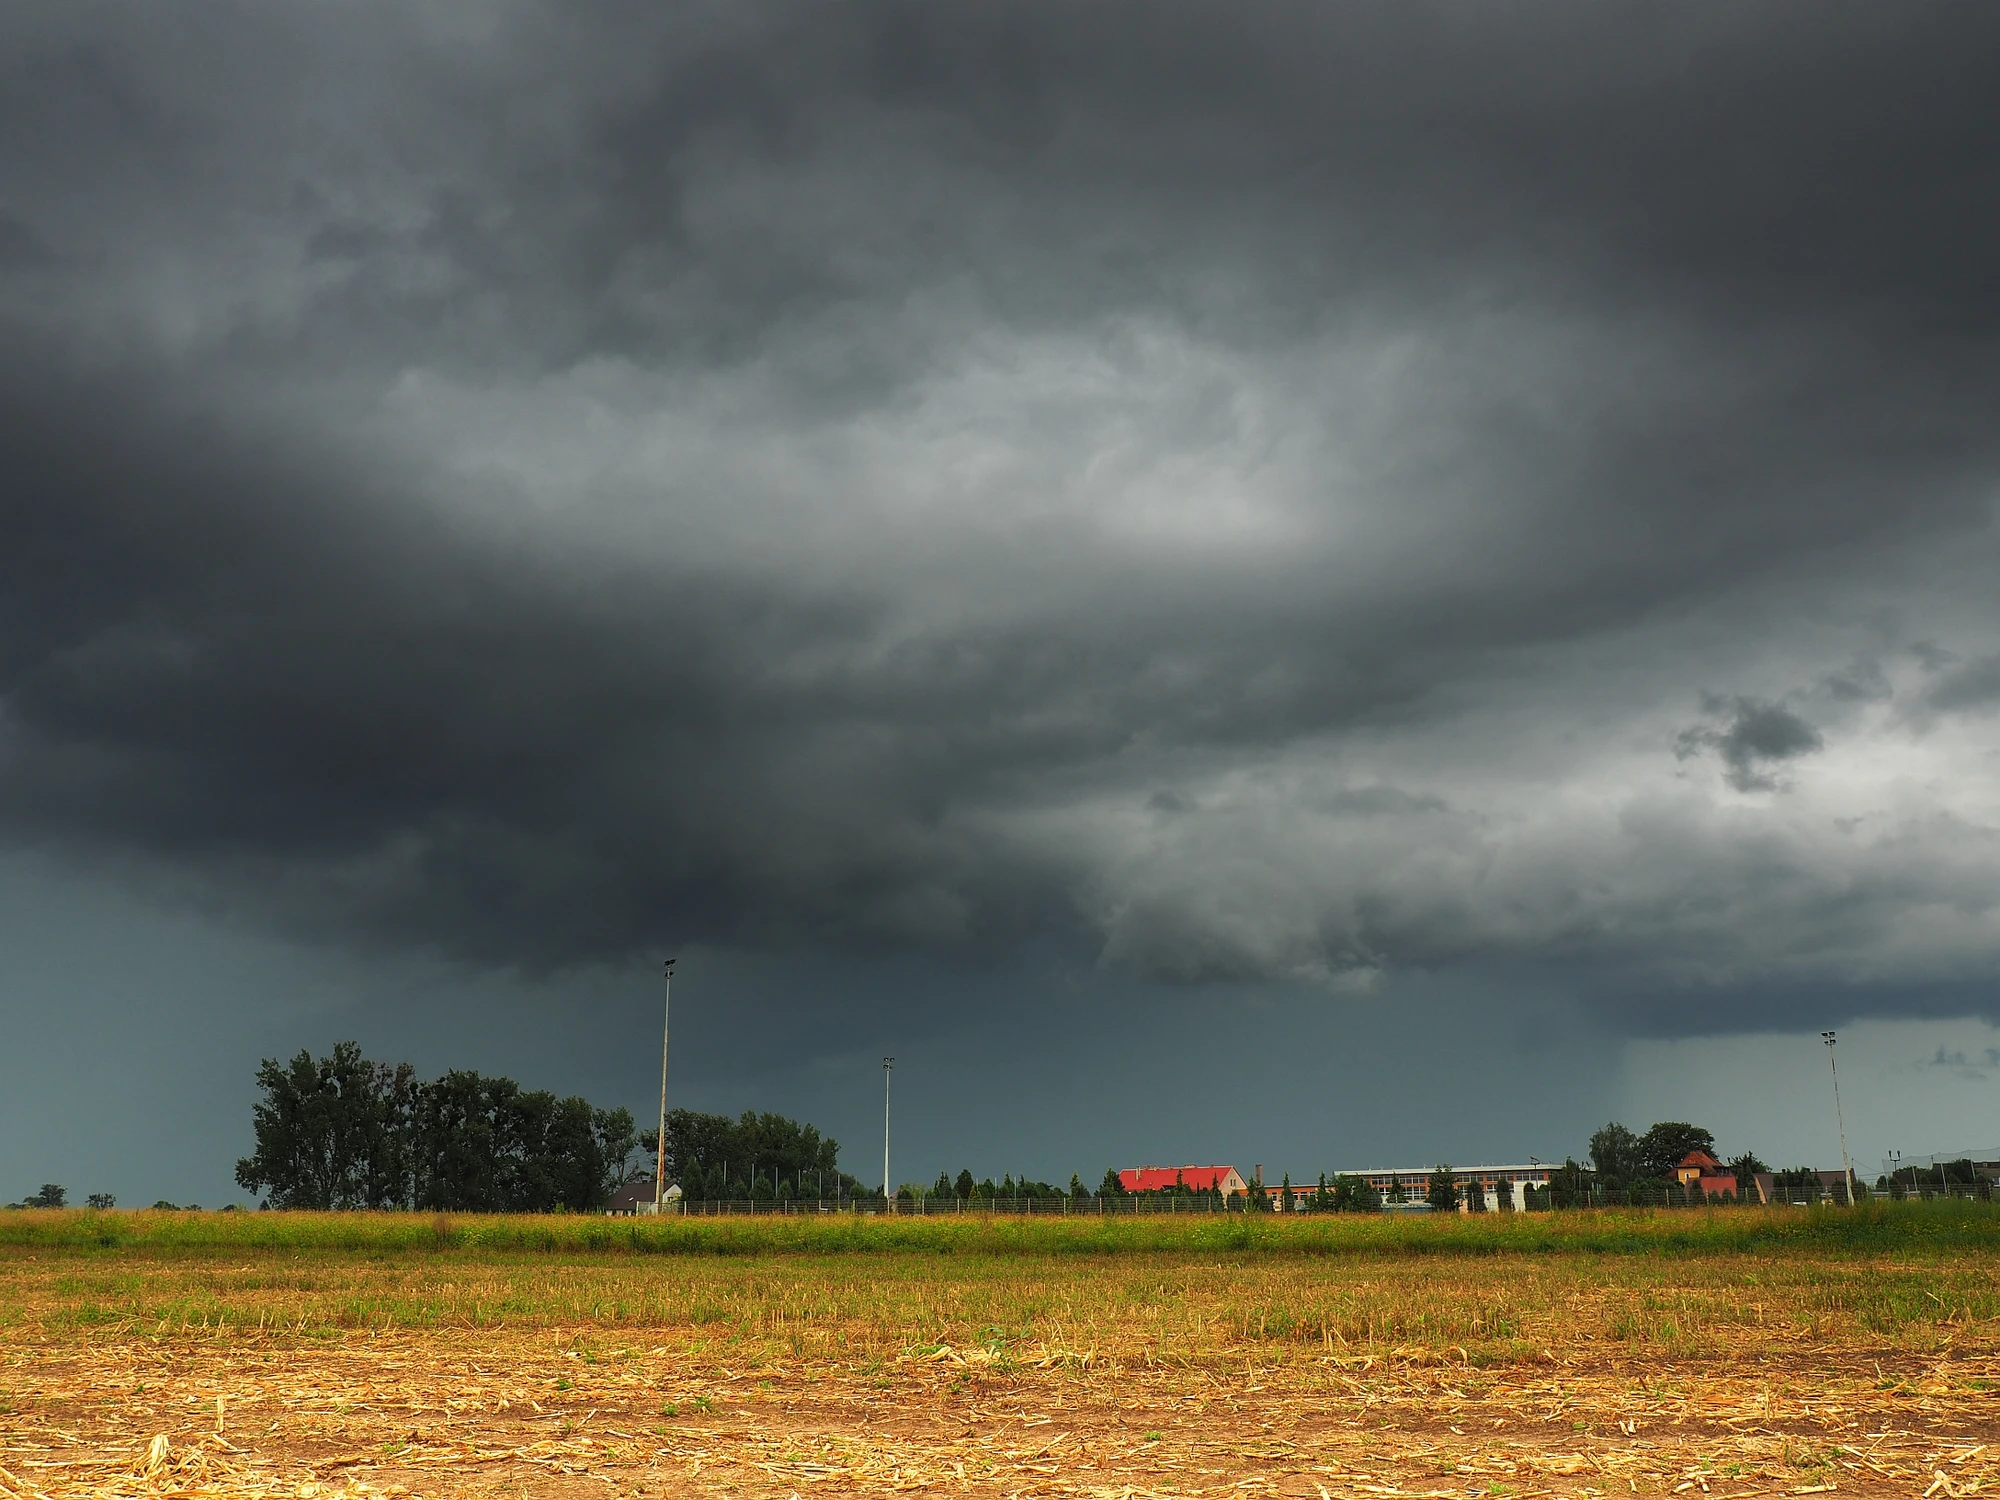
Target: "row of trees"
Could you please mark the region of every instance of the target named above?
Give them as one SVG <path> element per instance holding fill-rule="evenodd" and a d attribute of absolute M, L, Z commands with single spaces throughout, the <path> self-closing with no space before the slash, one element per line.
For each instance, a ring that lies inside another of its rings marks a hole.
<path fill-rule="evenodd" d="M 20 1202 L 7 1204 L 6 1208 L 48 1208 L 59 1209 L 67 1206 L 67 1191 L 64 1185 L 52 1183 L 43 1183 L 37 1192 L 25 1196 Z M 90 1194 L 87 1199 L 87 1206 L 93 1209 L 109 1209 L 115 1205 L 115 1199 L 111 1194 Z"/>
<path fill-rule="evenodd" d="M 776 1114 L 746 1111 L 738 1118 L 676 1109 L 667 1114 L 666 1182 L 680 1185 L 685 1201 L 840 1201 L 883 1196 L 837 1168 L 839 1141 L 821 1135 L 816 1128 Z M 639 1138 L 641 1154 L 636 1175 L 651 1179 L 657 1170 L 658 1130 L 646 1130 Z"/>
<path fill-rule="evenodd" d="M 1636 1188 L 1671 1186 L 1675 1181 L 1675 1169 L 1691 1153 L 1699 1151 L 1715 1155 L 1715 1140 L 1710 1130 L 1685 1122 L 1658 1122 L 1639 1135 L 1613 1120 L 1591 1135 L 1588 1151 L 1592 1187 L 1613 1192 Z M 1754 1177 L 1772 1170 L 1753 1153 L 1746 1151 L 1725 1163 L 1725 1168 L 1736 1176 L 1740 1192 L 1755 1196 Z"/>
<path fill-rule="evenodd" d="M 1954 1161 L 1934 1163 L 1926 1166 L 1903 1166 L 1894 1173 L 1877 1176 L 1876 1189 L 1888 1192 L 1893 1199 L 1901 1199 L 1911 1194 L 1943 1194 L 1990 1199 L 1994 1194 L 1994 1182 L 1983 1176 L 1970 1158 L 1961 1158 Z"/>
<path fill-rule="evenodd" d="M 1655 1201 L 1677 1185 L 1675 1169 L 1691 1152 L 1702 1151 L 1716 1157 L 1736 1183 L 1739 1199 L 1758 1200 L 1757 1176 L 1770 1174 L 1778 1191 L 1819 1191 L 1823 1183 L 1816 1168 L 1798 1167 L 1775 1171 L 1751 1150 L 1723 1160 L 1716 1151 L 1713 1133 L 1688 1122 L 1657 1122 L 1641 1135 L 1612 1120 L 1590 1137 L 1586 1163 L 1570 1158 L 1552 1174 L 1548 1187 L 1530 1191 L 1530 1202 L 1536 1207 L 1564 1207 L 1623 1200 L 1633 1202 Z"/>
<path fill-rule="evenodd" d="M 962 1201 L 970 1205 L 1000 1201 L 1015 1203 L 1030 1201 L 1038 1203 L 1056 1203 L 1067 1199 L 1075 1203 L 1092 1202 L 1092 1194 L 1074 1173 L 1067 1189 L 1046 1182 L 1014 1177 L 1009 1172 L 998 1185 L 990 1178 L 975 1180 L 969 1169 L 961 1169 L 955 1177 L 942 1171 L 935 1183 L 922 1189 L 906 1184 L 898 1190 L 899 1201 L 913 1201 L 919 1194 L 948 1201 Z M 1107 1181 L 1116 1186 L 1116 1171 L 1107 1171 Z"/>
<path fill-rule="evenodd" d="M 287 1063 L 264 1059 L 256 1077 L 263 1096 L 255 1110 L 256 1151 L 236 1164 L 236 1181 L 280 1208 L 537 1212 L 601 1208 L 624 1182 L 654 1175 L 659 1133 L 636 1133 L 631 1112 L 522 1088 L 511 1079 L 453 1070 L 432 1081 L 419 1080 L 410 1065 L 371 1062 L 353 1042 L 341 1042 L 328 1057 L 301 1051 Z M 784 1116 L 747 1111 L 737 1118 L 676 1109 L 666 1119 L 665 1174 L 689 1202 L 879 1199 L 883 1194 L 837 1169 L 839 1142 Z M 1613 1120 L 1590 1137 L 1587 1165 L 1568 1159 L 1528 1201 L 1537 1209 L 1644 1196 L 1674 1186 L 1674 1170 L 1691 1151 L 1714 1151 L 1713 1133 L 1686 1122 L 1657 1122 L 1640 1135 Z M 1240 1203 L 1179 1182 L 1150 1196 L 1184 1198 L 1195 1208 L 1376 1213 L 1386 1197 L 1359 1176 L 1321 1177 L 1312 1187 L 1295 1188 L 1287 1175 L 1273 1199 L 1258 1181 Z M 1123 1200 L 1131 1196 L 1108 1168 L 1095 1195 L 1073 1174 L 1067 1189 L 1029 1179 L 976 1180 L 967 1168 L 930 1186 L 906 1185 L 896 1195 L 984 1202 Z M 1482 1185 L 1441 1164 L 1428 1175 L 1423 1197 L 1434 1210 L 1487 1209 Z M 1754 1177 L 1771 1169 L 1746 1151 L 1728 1162 L 1743 1196 L 1755 1197 Z M 1819 1187 L 1817 1172 L 1799 1167 L 1776 1175 L 1778 1186 Z M 51 1185 L 29 1202 L 61 1206 L 64 1191 Z M 1393 1185 L 1385 1199 L 1401 1202 L 1406 1190 Z"/>
<path fill-rule="evenodd" d="M 40 1208 L 61 1209 L 68 1205 L 67 1189 L 63 1184 L 43 1183 L 37 1193 L 27 1195 L 22 1201 L 3 1205 L 8 1209 Z M 85 1206 L 91 1210 L 105 1211 L 116 1207 L 116 1196 L 108 1193 L 93 1193 L 86 1196 Z M 178 1210 L 199 1211 L 199 1204 L 177 1205 L 167 1200 L 157 1200 L 151 1205 L 154 1210 Z M 224 1205 L 225 1211 L 233 1210 L 236 1205 Z"/>
<path fill-rule="evenodd" d="M 625 1178 L 637 1140 L 629 1110 L 593 1108 L 585 1099 L 523 1089 L 511 1079 L 455 1070 L 431 1081 L 418 1080 L 411 1065 L 370 1062 L 351 1041 L 317 1060 L 303 1049 L 287 1063 L 264 1059 L 256 1078 L 264 1096 L 254 1110 L 255 1152 L 237 1163 L 235 1181 L 280 1208 L 540 1212 L 601 1207 Z"/>

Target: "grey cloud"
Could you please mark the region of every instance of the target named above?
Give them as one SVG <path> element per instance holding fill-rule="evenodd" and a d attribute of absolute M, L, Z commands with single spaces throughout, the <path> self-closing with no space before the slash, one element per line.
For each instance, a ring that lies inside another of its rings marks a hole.
<path fill-rule="evenodd" d="M 1316 807 L 1333 814 L 1360 817 L 1406 816 L 1449 811 L 1445 800 L 1433 794 L 1415 795 L 1392 786 L 1378 785 L 1338 789 L 1317 800 Z"/>
<path fill-rule="evenodd" d="M 1939 711 L 1982 711 L 2000 703 L 2000 653 L 1960 664 L 1943 672 L 1930 687 L 1926 697 L 1927 705 Z"/>
<path fill-rule="evenodd" d="M 482 965 L 562 966 L 677 942 L 986 956 L 1028 940 L 1177 981 L 1275 976 L 1364 986 L 1382 968 L 1549 958 L 1645 975 L 1791 970 L 1875 978 L 1919 963 L 1893 937 L 1898 915 L 1933 914 L 1951 978 L 1995 957 L 1974 889 L 1987 865 L 1976 807 L 1912 813 L 1947 873 L 1923 875 L 1871 807 L 1818 808 L 1856 833 L 1839 845 L 1783 820 L 1746 826 L 1653 784 L 1665 702 L 1716 675 L 1714 653 L 1772 657 L 1759 682 L 1822 683 L 1804 706 L 1844 743 L 1894 686 L 1849 637 L 1783 601 L 1864 596 L 1878 613 L 1950 596 L 1954 642 L 1978 652 L 2000 623 L 1978 596 L 1908 582 L 1990 550 L 1998 307 L 1987 266 L 1993 21 L 1972 8 L 1509 14 L 1466 8 L 1264 14 L 907 6 L 700 13 L 527 5 L 476 27 L 405 9 L 145 12 L 78 7 L 7 35 L 0 103 L 0 538 L 0 838 L 203 885 L 216 901 L 335 941 L 426 948 Z M 1676 741 L 1752 791 L 1824 744 L 1766 685 Z"/>
<path fill-rule="evenodd" d="M 1705 749 L 1715 750 L 1727 768 L 1727 780 L 1739 791 L 1773 791 L 1781 785 L 1775 769 L 1784 763 L 1823 748 L 1824 740 L 1818 729 L 1780 703 L 1740 697 L 1730 706 L 1728 723 L 1722 728 L 1698 726 L 1683 731 L 1676 741 L 1676 753 L 1684 759 Z"/>
<path fill-rule="evenodd" d="M 1848 705 L 1880 702 L 1895 696 L 1888 676 L 1878 661 L 1863 659 L 1827 676 L 1821 685 L 1822 691 L 1837 704 Z"/>
<path fill-rule="evenodd" d="M 1993 1069 L 2000 1068 L 2000 1049 L 1987 1046 L 1977 1058 L 1969 1056 L 1963 1048 L 1954 1048 L 1949 1051 L 1941 1043 L 1932 1058 L 1919 1063 L 1920 1067 L 1948 1070 L 1970 1078 L 1985 1079 Z"/>

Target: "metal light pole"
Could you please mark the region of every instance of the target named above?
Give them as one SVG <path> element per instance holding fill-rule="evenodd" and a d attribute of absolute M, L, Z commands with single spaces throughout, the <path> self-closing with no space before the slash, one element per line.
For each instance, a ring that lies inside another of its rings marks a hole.
<path fill-rule="evenodd" d="M 664 994 L 662 1069 L 658 1136 L 657 1141 L 655 1214 L 661 1214 L 664 1204 L 664 1178 L 666 1135 L 665 1131 L 668 1070 L 668 1051 L 670 1028 L 670 999 L 671 977 L 677 960 L 668 958 L 664 963 Z"/>
<path fill-rule="evenodd" d="M 895 1058 L 883 1057 L 884 1083 L 884 1165 L 883 1169 L 885 1202 L 885 1213 L 890 1211 L 893 1200 L 890 1172 L 890 1076 Z"/>
<path fill-rule="evenodd" d="M 1854 1179 L 1844 1133 L 1844 1119 L 1841 1111 L 1835 1057 L 1836 1032 L 1831 1029 L 1821 1033 L 1828 1050 L 1830 1069 L 1832 1073 L 1834 1097 L 1841 1145 L 1845 1187 L 1844 1196 L 1851 1207 L 1854 1197 Z"/>

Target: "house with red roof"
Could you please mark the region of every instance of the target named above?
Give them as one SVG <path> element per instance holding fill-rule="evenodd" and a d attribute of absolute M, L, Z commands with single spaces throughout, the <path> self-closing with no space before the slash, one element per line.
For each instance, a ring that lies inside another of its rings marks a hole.
<path fill-rule="evenodd" d="M 1220 1191 L 1225 1198 L 1233 1194 L 1247 1194 L 1250 1185 L 1233 1166 L 1221 1165 L 1162 1167 L 1148 1166 L 1118 1172 L 1119 1185 L 1128 1193 L 1169 1191 L 1179 1187 L 1198 1192 Z"/>

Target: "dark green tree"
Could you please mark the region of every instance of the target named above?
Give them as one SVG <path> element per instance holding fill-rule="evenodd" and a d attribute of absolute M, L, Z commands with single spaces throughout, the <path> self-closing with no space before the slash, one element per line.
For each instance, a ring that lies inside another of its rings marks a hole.
<path fill-rule="evenodd" d="M 1736 1180 L 1740 1199 L 1754 1202 L 1758 1199 L 1757 1175 L 1771 1171 L 1768 1165 L 1751 1152 L 1746 1151 L 1728 1162 L 1727 1167 Z"/>
<path fill-rule="evenodd" d="M 1714 1137 L 1708 1130 L 1685 1122 L 1668 1121 L 1653 1124 L 1638 1142 L 1638 1177 L 1656 1181 L 1673 1179 L 1674 1170 L 1689 1153 L 1696 1151 L 1714 1152 Z"/>
<path fill-rule="evenodd" d="M 838 1141 L 821 1136 L 816 1128 L 776 1114 L 745 1111 L 740 1117 L 673 1110 L 667 1116 L 667 1171 L 670 1180 L 679 1182 L 690 1198 L 741 1198 L 752 1190 L 752 1174 L 795 1183 L 801 1196 L 832 1198 L 866 1192 L 861 1183 L 837 1169 Z M 657 1148 L 657 1130 L 646 1130 L 638 1137 L 641 1153 L 649 1157 Z"/>
<path fill-rule="evenodd" d="M 1249 1184 L 1249 1192 L 1247 1196 L 1247 1208 L 1253 1212 L 1268 1212 L 1271 1208 L 1271 1201 L 1264 1188 L 1260 1170 Z"/>
<path fill-rule="evenodd" d="M 1622 1188 L 1634 1181 L 1652 1174 L 1645 1169 L 1640 1138 L 1619 1122 L 1611 1121 L 1591 1136 L 1588 1147 L 1589 1160 L 1599 1183 L 1608 1188 Z"/>
<path fill-rule="evenodd" d="M 1102 1180 L 1099 1191 L 1101 1197 L 1115 1202 L 1127 1196 L 1116 1169 L 1107 1168 Z"/>
<path fill-rule="evenodd" d="M 1572 1158 L 1566 1158 L 1563 1166 L 1552 1172 L 1546 1189 L 1544 1206 L 1559 1208 L 1590 1206 L 1592 1190 L 1592 1174 Z"/>
<path fill-rule="evenodd" d="M 955 1197 L 954 1185 L 948 1172 L 941 1171 L 931 1191 L 936 1198 L 943 1199 L 949 1199 Z"/>
<path fill-rule="evenodd" d="M 1294 1211 L 1294 1195 L 1287 1171 L 1282 1175 L 1279 1202 L 1280 1211 L 1289 1213 Z"/>
<path fill-rule="evenodd" d="M 1782 1201 L 1816 1201 L 1823 1185 L 1817 1169 L 1801 1166 L 1777 1171 L 1774 1174 L 1774 1186 Z"/>
<path fill-rule="evenodd" d="M 1439 1164 L 1430 1173 L 1427 1180 L 1426 1200 L 1434 1212 L 1452 1212 L 1458 1209 L 1460 1201 L 1460 1192 L 1456 1175 L 1449 1164 Z"/>
<path fill-rule="evenodd" d="M 502 1122 L 511 1106 L 510 1091 L 519 1092 L 510 1080 L 485 1080 L 475 1072 L 452 1069 L 422 1089 L 414 1114 L 414 1207 L 469 1212 L 503 1212 L 509 1205 L 509 1187 L 503 1178 L 508 1147 Z"/>
<path fill-rule="evenodd" d="M 1468 1211 L 1474 1213 L 1484 1213 L 1487 1208 L 1485 1191 L 1480 1180 L 1476 1178 L 1468 1178 L 1463 1186 L 1464 1200 Z"/>
<path fill-rule="evenodd" d="M 408 1202 L 410 1186 L 410 1120 L 415 1090 L 414 1071 L 407 1065 L 377 1065 L 364 1058 L 354 1041 L 337 1042 L 332 1055 L 315 1059 L 304 1049 L 287 1064 L 265 1058 L 256 1077 L 264 1096 L 254 1110 L 255 1153 L 236 1164 L 235 1181 L 253 1193 L 268 1187 L 270 1202 L 281 1208 L 342 1209 L 395 1207 Z"/>
<path fill-rule="evenodd" d="M 454 1070 L 416 1090 L 413 1131 L 413 1205 L 423 1209 L 478 1212 L 546 1212 L 561 1208 L 585 1212 L 602 1206 L 625 1177 L 635 1140 L 632 1118 L 626 1109 L 595 1109 L 579 1097 L 560 1098 L 545 1091 L 523 1091 L 513 1080 Z"/>
<path fill-rule="evenodd" d="M 955 1195 L 962 1200 L 970 1200 L 974 1195 L 977 1183 L 968 1169 L 962 1169 L 954 1181 L 953 1186 Z"/>
<path fill-rule="evenodd" d="M 58 1209 L 66 1206 L 66 1189 L 62 1184 L 43 1183 L 38 1192 L 27 1196 L 23 1201 L 24 1207 Z"/>
<path fill-rule="evenodd" d="M 1073 1205 L 1079 1205 L 1088 1203 L 1090 1196 L 1088 1189 L 1084 1187 L 1078 1174 L 1073 1173 L 1070 1181 L 1068 1195 Z"/>
<path fill-rule="evenodd" d="M 1336 1177 L 1329 1190 L 1329 1206 L 1336 1212 L 1380 1212 L 1383 1196 L 1365 1178 L 1349 1175 L 1341 1175 Z"/>
<path fill-rule="evenodd" d="M 94 1210 L 108 1210 L 114 1208 L 116 1200 L 114 1195 L 106 1193 L 94 1193 L 87 1196 L 86 1202 L 88 1207 Z"/>

